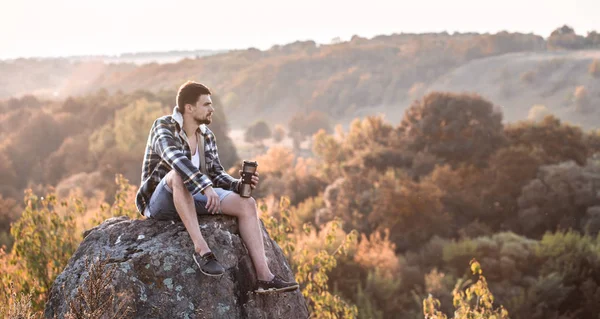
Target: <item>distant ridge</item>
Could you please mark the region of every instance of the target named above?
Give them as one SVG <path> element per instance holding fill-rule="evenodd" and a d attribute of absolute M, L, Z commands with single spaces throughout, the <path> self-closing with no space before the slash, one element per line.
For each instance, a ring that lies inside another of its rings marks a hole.
<path fill-rule="evenodd" d="M 54 57 L 36 57 L 5 59 L 0 59 L 0 62 L 10 62 L 18 60 L 36 60 L 40 61 L 63 60 L 67 60 L 71 62 L 103 61 L 107 63 L 134 63 L 139 65 L 149 63 L 175 63 L 186 58 L 194 58 L 207 56 L 229 52 L 229 50 L 170 50 L 168 51 L 127 52 L 113 55 L 78 55 Z"/>

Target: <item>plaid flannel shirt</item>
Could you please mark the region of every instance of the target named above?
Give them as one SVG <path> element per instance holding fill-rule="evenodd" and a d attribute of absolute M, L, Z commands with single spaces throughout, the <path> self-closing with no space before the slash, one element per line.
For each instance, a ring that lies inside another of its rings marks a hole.
<path fill-rule="evenodd" d="M 191 151 L 186 133 L 183 129 L 183 117 L 176 106 L 172 114 L 158 118 L 153 124 L 148 137 L 146 149 L 142 167 L 141 185 L 136 194 L 136 205 L 139 212 L 143 215 L 150 199 L 156 187 L 162 179 L 173 169 L 179 173 L 188 191 L 193 195 L 211 186 L 230 190 L 238 193 L 238 187 L 239 181 L 226 173 L 219 160 L 215 136 L 209 128 L 201 124 L 198 129 L 205 140 L 206 175 L 202 174 L 198 168 L 191 163 Z"/>

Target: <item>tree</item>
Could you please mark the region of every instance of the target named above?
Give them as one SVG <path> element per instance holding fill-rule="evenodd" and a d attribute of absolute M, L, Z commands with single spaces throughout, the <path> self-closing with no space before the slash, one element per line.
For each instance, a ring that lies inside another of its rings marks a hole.
<path fill-rule="evenodd" d="M 159 102 L 151 102 L 145 99 L 140 99 L 130 104 L 126 107 L 115 112 L 114 129 L 113 128 L 115 142 L 115 146 L 121 151 L 126 152 L 132 152 L 136 154 L 143 154 L 146 144 L 148 135 L 148 131 L 155 119 L 165 114 L 165 109 Z"/>
<path fill-rule="evenodd" d="M 563 123 L 553 115 L 549 115 L 539 122 L 523 121 L 507 125 L 504 130 L 511 146 L 523 146 L 527 148 L 531 151 L 538 150 L 542 152 L 541 156 L 544 164 L 553 164 L 565 161 L 572 160 L 583 166 L 588 156 L 588 152 L 583 131 L 578 127 Z"/>
<path fill-rule="evenodd" d="M 12 243 L 13 239 L 10 235 L 10 226 L 12 222 L 16 221 L 20 213 L 19 208 L 15 200 L 11 198 L 4 198 L 0 193 L 0 247 L 5 246 L 10 250 Z"/>
<path fill-rule="evenodd" d="M 495 110 L 490 102 L 477 95 L 433 92 L 412 104 L 406 112 L 397 130 L 400 138 L 413 152 L 424 151 L 444 160 L 448 164 L 455 166 L 461 163 L 468 163 L 480 166 L 485 164 L 486 159 L 506 142 L 502 122 L 502 114 Z"/>
<path fill-rule="evenodd" d="M 375 229 L 379 230 L 390 229 L 390 240 L 395 243 L 398 251 L 405 251 L 417 246 L 421 243 L 428 241 L 435 234 L 443 236 L 452 231 L 450 226 L 451 220 L 449 214 L 444 210 L 442 199 L 443 192 L 437 185 L 427 182 L 415 182 L 400 171 L 395 171 L 390 169 L 383 175 L 379 175 L 375 181 L 372 189 L 349 196 L 363 197 L 370 193 L 372 197 L 369 203 L 373 210 L 362 218 L 357 216 L 355 223 L 365 223 L 370 225 L 370 229 Z M 358 200 L 366 201 L 362 197 Z"/>
<path fill-rule="evenodd" d="M 576 34 L 573 28 L 567 25 L 563 25 L 563 26 L 556 29 L 551 33 L 551 36 L 570 35 Z"/>
<path fill-rule="evenodd" d="M 579 230 L 583 229 L 588 222 L 596 223 L 594 210 L 588 210 L 595 206 L 600 206 L 600 198 L 597 197 L 595 185 L 600 184 L 600 160 L 589 160 L 586 166 L 578 166 L 572 161 L 540 167 L 537 177 L 522 188 L 522 192 L 518 199 L 518 216 L 522 234 L 535 238 L 539 238 L 548 231 L 553 231 L 570 229 Z"/>
<path fill-rule="evenodd" d="M 244 141 L 251 143 L 256 143 L 262 145 L 264 139 L 270 138 L 272 135 L 271 130 L 266 122 L 261 119 L 250 126 L 246 131 L 244 137 Z"/>
<path fill-rule="evenodd" d="M 586 46 L 589 47 L 596 47 L 600 46 L 600 33 L 599 33 L 595 31 L 589 31 L 586 37 Z"/>
<path fill-rule="evenodd" d="M 518 211 L 517 198 L 520 196 L 522 188 L 533 179 L 535 178 L 539 167 L 542 163 L 542 156 L 540 150 L 531 150 L 522 146 L 511 146 L 499 150 L 491 156 L 489 166 L 482 174 L 479 178 L 479 181 L 472 193 L 477 197 L 480 209 L 483 214 L 482 220 L 494 230 L 507 229 L 517 232 L 520 228 L 520 223 L 518 219 Z"/>
<path fill-rule="evenodd" d="M 329 118 L 325 113 L 318 111 L 313 111 L 307 115 L 300 112 L 296 113 L 290 120 L 288 124 L 288 134 L 294 141 L 294 149 L 299 149 L 300 143 L 308 137 L 316 133 L 321 129 L 325 130 L 327 132 L 331 132 L 331 124 Z"/>
<path fill-rule="evenodd" d="M 18 177 L 16 183 L 17 187 L 22 187 L 26 186 L 28 182 L 39 182 L 43 179 L 41 170 L 43 161 L 60 146 L 65 136 L 68 128 L 60 125 L 53 115 L 43 111 L 33 113 L 35 114 L 27 119 L 26 125 L 21 126 L 10 143 L 5 150 L 12 161 L 15 173 Z"/>
<path fill-rule="evenodd" d="M 585 38 L 576 34 L 573 28 L 566 25 L 561 26 L 553 31 L 547 41 L 548 48 L 553 49 L 563 49 L 574 50 L 583 48 L 585 46 L 586 42 Z"/>

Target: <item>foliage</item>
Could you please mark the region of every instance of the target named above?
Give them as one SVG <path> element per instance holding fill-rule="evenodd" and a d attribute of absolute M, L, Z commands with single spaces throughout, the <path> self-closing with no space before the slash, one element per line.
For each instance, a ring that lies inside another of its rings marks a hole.
<path fill-rule="evenodd" d="M 247 128 L 244 135 L 244 141 L 251 143 L 256 143 L 261 144 L 264 139 L 271 138 L 272 134 L 271 130 L 266 122 L 261 120 L 256 122 Z"/>
<path fill-rule="evenodd" d="M 297 247 L 297 235 L 302 232 L 307 234 L 315 231 L 310 224 L 304 224 L 303 230 L 293 229 L 290 221 L 289 200 L 282 196 L 279 205 L 280 219 L 270 216 L 266 220 L 265 225 L 272 239 L 276 241 L 282 248 L 287 258 L 291 263 L 296 280 L 301 284 L 303 296 L 307 299 L 310 311 L 315 318 L 357 318 L 357 308 L 330 292 L 328 285 L 328 273 L 338 265 L 336 260 L 339 255 L 344 255 L 355 241 L 356 234 L 352 232 L 345 237 L 333 250 L 320 248 L 316 251 L 312 251 L 306 248 Z M 333 221 L 325 237 L 325 247 L 331 247 L 335 240 L 335 234 L 339 227 L 339 221 Z M 268 208 L 263 204 L 261 210 L 265 213 Z"/>
<path fill-rule="evenodd" d="M 538 176 L 523 187 L 522 192 L 518 199 L 519 215 L 519 223 L 522 228 L 522 232 L 533 238 L 539 238 L 547 231 L 574 229 L 581 230 L 585 228 L 586 223 L 595 222 L 596 216 L 587 212 L 591 207 L 600 206 L 600 200 L 596 193 L 595 187 L 600 181 L 600 161 L 589 159 L 587 165 L 582 167 L 577 165 L 572 161 L 554 165 L 543 166 L 539 168 Z"/>
<path fill-rule="evenodd" d="M 15 240 L 13 249 L 9 257 L 10 262 L 14 267 L 14 272 L 2 273 L 2 282 L 5 287 L 8 283 L 13 282 L 19 291 L 31 291 L 34 309 L 39 309 L 43 306 L 44 298 L 49 291 L 54 280 L 63 269 L 81 240 L 82 234 L 76 231 L 76 216 L 84 213 L 85 209 L 80 200 L 74 200 L 70 202 L 58 202 L 57 198 L 51 194 L 46 197 L 38 197 L 28 191 L 25 196 L 26 207 L 20 219 L 14 223 L 11 229 L 11 233 Z"/>
<path fill-rule="evenodd" d="M 314 174 L 316 167 L 315 159 L 297 157 L 290 148 L 277 145 L 269 148 L 266 154 L 257 157 L 256 160 L 259 164 L 260 178 L 261 178 L 260 187 L 253 191 L 253 197 L 258 198 L 272 197 L 277 198 L 284 196 L 288 197 L 294 206 L 308 198 L 315 196 L 323 190 L 325 182 Z"/>
<path fill-rule="evenodd" d="M 588 156 L 588 151 L 584 139 L 584 135 L 582 129 L 576 126 L 564 122 L 552 115 L 548 115 L 542 120 L 537 122 L 525 121 L 507 125 L 504 130 L 507 137 L 511 145 L 516 146 L 525 146 L 532 152 L 539 150 L 543 152 L 542 157 L 544 164 L 554 164 L 569 160 L 573 160 L 582 166 Z"/>
<path fill-rule="evenodd" d="M 7 303 L 3 304 L 0 304 L 0 317 L 8 319 L 34 319 L 41 318 L 41 312 L 34 313 L 32 309 L 32 294 L 16 293 L 12 284 L 8 288 L 7 294 L 4 301 Z"/>
<path fill-rule="evenodd" d="M 479 276 L 477 282 L 470 286 L 464 291 L 460 288 L 464 285 L 462 281 L 457 282 L 456 286 L 453 292 L 454 298 L 453 304 L 456 309 L 453 318 L 458 319 L 480 318 L 485 319 L 508 319 L 508 312 L 501 306 L 497 309 L 493 309 L 494 297 L 490 291 L 485 277 L 483 276 L 480 264 L 475 259 L 470 262 L 472 274 Z M 438 299 L 433 298 L 431 295 L 423 301 L 423 313 L 426 319 L 447 319 L 446 315 L 436 309 L 440 306 Z"/>
<path fill-rule="evenodd" d="M 72 197 L 66 200 L 59 200 L 55 195 L 51 193 L 44 197 L 38 197 L 29 190 L 25 195 L 25 208 L 20 217 L 12 226 L 11 233 L 14 239 L 13 249 L 10 253 L 0 252 L 0 303 L 9 301 L 10 290 L 13 286 L 16 292 L 30 292 L 33 311 L 40 311 L 43 307 L 46 297 L 56 276 L 63 270 L 71 256 L 81 241 L 83 233 L 89 221 L 84 220 L 88 215 L 88 210 L 82 198 Z M 115 195 L 115 200 L 109 209 L 100 209 L 92 219 L 92 227 L 110 217 L 126 215 L 132 218 L 139 217 L 139 213 L 132 207 L 133 203 L 134 190 L 122 176 L 118 175 L 116 179 L 118 190 Z"/>
<path fill-rule="evenodd" d="M 19 214 L 19 208 L 15 200 L 10 198 L 4 198 L 0 193 L 0 247 L 3 246 L 9 250 L 11 249 L 13 240 L 10 236 L 10 226 L 12 221 L 16 220 Z"/>
<path fill-rule="evenodd" d="M 299 149 L 300 142 L 322 129 L 326 131 L 331 131 L 331 124 L 328 115 L 319 111 L 313 111 L 308 114 L 300 112 L 296 113 L 289 121 L 288 126 L 288 135 L 294 140 L 294 149 Z"/>
<path fill-rule="evenodd" d="M 585 46 L 586 42 L 584 37 L 576 34 L 573 28 L 567 25 L 562 25 L 564 26 L 558 28 L 553 31 L 547 41 L 547 45 L 549 49 L 557 50 L 562 49 L 574 50 L 583 48 Z"/>
<path fill-rule="evenodd" d="M 415 151 L 425 151 L 443 160 L 454 167 L 461 163 L 467 163 L 482 166 L 490 155 L 505 143 L 502 121 L 502 114 L 496 110 L 490 102 L 476 95 L 445 93 L 434 92 L 427 95 L 421 100 L 414 103 L 407 110 L 398 128 L 400 136 L 409 149 Z"/>
<path fill-rule="evenodd" d="M 155 119 L 167 114 L 170 110 L 158 102 L 151 102 L 145 99 L 140 99 L 115 112 L 114 129 L 114 139 L 116 148 L 121 151 L 128 152 L 134 151 L 137 154 L 143 154 L 148 136 L 148 131 Z M 103 151 L 109 151 L 110 147 L 105 147 Z"/>

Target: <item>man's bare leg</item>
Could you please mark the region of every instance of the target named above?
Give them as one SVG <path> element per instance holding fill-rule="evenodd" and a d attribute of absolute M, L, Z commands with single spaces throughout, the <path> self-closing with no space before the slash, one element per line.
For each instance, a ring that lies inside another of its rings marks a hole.
<path fill-rule="evenodd" d="M 259 280 L 268 281 L 272 279 L 274 275 L 271 273 L 266 260 L 262 230 L 259 224 L 258 213 L 255 200 L 252 198 L 242 198 L 237 194 L 233 193 L 223 199 L 221 203 L 221 209 L 224 214 L 237 217 L 241 235 L 252 259 Z"/>
<path fill-rule="evenodd" d="M 200 229 L 197 216 L 194 199 L 185 186 L 181 177 L 176 171 L 173 170 L 166 175 L 168 186 L 173 190 L 173 199 L 175 207 L 185 227 L 191 238 L 194 245 L 195 251 L 202 255 L 206 254 L 210 249 L 207 244 L 202 235 Z"/>

